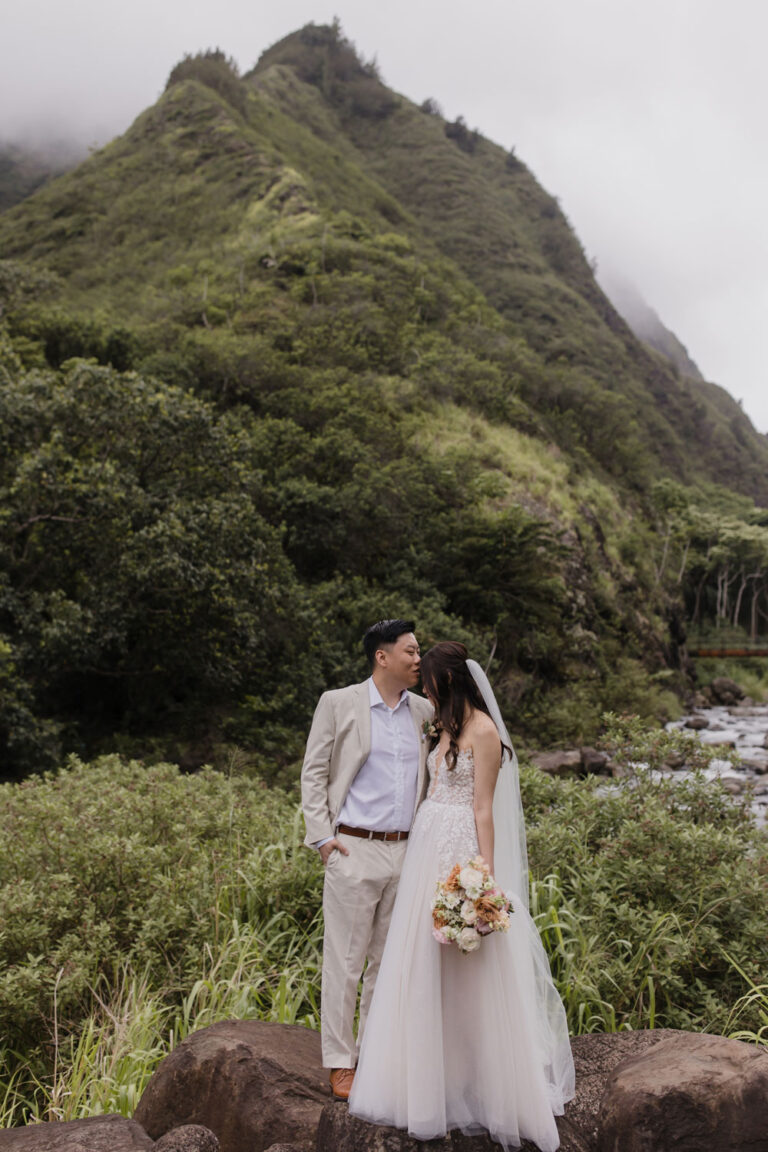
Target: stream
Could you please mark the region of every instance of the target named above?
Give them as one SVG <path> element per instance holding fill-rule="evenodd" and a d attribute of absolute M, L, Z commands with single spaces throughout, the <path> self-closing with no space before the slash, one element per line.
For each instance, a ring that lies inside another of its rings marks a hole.
<path fill-rule="evenodd" d="M 667 729 L 692 729 L 705 745 L 724 744 L 732 747 L 742 762 L 736 765 L 728 759 L 714 760 L 704 774 L 709 779 L 720 778 L 728 791 L 735 795 L 743 793 L 748 782 L 753 783 L 755 791 L 752 806 L 758 826 L 768 827 L 768 704 L 755 704 L 746 701 L 734 706 L 716 705 L 698 708 L 681 719 L 667 725 Z M 685 769 L 670 769 L 669 774 L 678 777 L 686 776 Z"/>

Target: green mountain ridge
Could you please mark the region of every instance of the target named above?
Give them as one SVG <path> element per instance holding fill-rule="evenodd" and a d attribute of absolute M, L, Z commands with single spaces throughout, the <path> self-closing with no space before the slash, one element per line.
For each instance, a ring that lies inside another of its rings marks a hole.
<path fill-rule="evenodd" d="M 597 284 L 580 245 L 554 199 L 542 189 L 522 163 L 482 137 L 469 136 L 469 152 L 447 136 L 445 122 L 391 92 L 330 32 L 310 27 L 268 50 L 253 71 L 230 94 L 204 112 L 213 90 L 170 90 L 126 135 L 37 197 L 38 218 L 27 204 L 8 213 L 0 227 L 0 242 L 4 255 L 41 258 L 69 277 L 69 290 L 88 287 L 87 252 L 94 292 L 106 283 L 117 290 L 105 255 L 122 248 L 127 227 L 143 275 L 160 279 L 194 224 L 185 213 L 185 185 L 203 156 L 174 147 L 172 166 L 179 184 L 158 199 L 152 181 L 163 176 L 170 141 L 210 116 L 208 147 L 220 168 L 208 177 L 219 195 L 231 177 L 229 213 L 200 201 L 198 210 L 220 233 L 236 225 L 239 197 L 259 197 L 278 167 L 286 166 L 301 177 L 322 211 L 350 210 L 372 228 L 401 231 L 423 251 L 438 248 L 508 322 L 507 332 L 520 337 L 551 367 L 547 405 L 566 418 L 580 403 L 598 404 L 618 434 L 635 420 L 640 440 L 671 474 L 687 483 L 706 478 L 768 503 L 768 441 L 754 430 L 736 402 L 711 403 L 711 389 L 695 388 L 638 341 Z M 130 181 L 145 185 L 145 223 L 120 211 L 128 195 L 141 204 L 142 192 Z M 154 144 L 151 157 L 138 144 L 146 131 Z M 127 263 L 119 272 L 125 282 L 140 274 Z M 590 376 L 587 390 L 578 376 L 585 370 Z M 131 175 L 131 153 L 138 161 Z"/>
<path fill-rule="evenodd" d="M 363 674 L 356 648 L 362 628 L 376 615 L 416 614 L 423 640 L 454 634 L 494 664 L 497 685 L 520 730 L 545 743 L 563 737 L 592 738 L 602 709 L 633 707 L 651 716 L 676 706 L 666 687 L 685 683 L 667 620 L 680 617 L 680 593 L 658 557 L 655 482 L 662 478 L 745 517 L 768 498 L 768 445 L 725 392 L 685 379 L 639 341 L 603 294 L 561 209 L 516 156 L 388 90 L 336 28 L 309 26 L 271 48 L 243 79 L 218 51 L 184 59 L 174 70 L 163 95 L 122 137 L 0 216 L 3 394 L 6 457 L 0 475 L 6 555 L 0 597 L 0 732 L 13 772 L 69 749 L 148 746 L 194 766 L 233 740 L 253 750 L 261 767 L 291 761 L 319 690 Z"/>
<path fill-rule="evenodd" d="M 548 363 L 589 368 L 590 375 L 604 386 L 603 401 L 609 408 L 617 395 L 631 404 L 627 418 L 640 416 L 665 467 L 682 479 L 692 480 L 703 464 L 694 447 L 723 452 L 724 458 L 708 462 L 707 477 L 765 501 L 764 469 L 768 460 L 768 442 L 750 424 L 735 401 L 710 404 L 711 390 L 695 390 L 671 367 L 648 352 L 600 288 L 580 244 L 554 198 L 544 191 L 520 160 L 479 135 L 467 133 L 464 149 L 447 136 L 442 117 L 427 114 L 400 96 L 386 105 L 386 115 L 367 117 L 341 102 L 334 118 L 364 158 L 366 167 L 414 216 L 423 231 L 483 292 L 488 300 Z M 298 92 L 294 80 L 286 80 L 285 66 L 316 84 L 331 71 L 303 66 L 307 47 L 300 34 L 294 34 L 265 53 L 250 77 L 260 90 L 291 107 L 295 117 L 307 116 L 318 90 Z M 548 399 L 566 410 L 579 402 L 579 387 L 572 379 L 571 386 L 555 387 Z M 374 77 L 366 77 L 369 87 L 382 89 L 381 102 L 392 96 Z M 733 427 L 723 427 L 724 408 Z M 728 460 L 736 445 L 737 459 Z"/>

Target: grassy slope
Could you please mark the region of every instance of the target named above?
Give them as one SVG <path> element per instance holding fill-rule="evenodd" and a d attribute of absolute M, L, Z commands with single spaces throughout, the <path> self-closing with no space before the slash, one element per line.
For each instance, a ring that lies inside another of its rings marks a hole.
<path fill-rule="evenodd" d="M 464 154 L 444 134 L 442 123 L 404 100 L 394 115 L 371 130 L 367 124 L 354 126 L 358 144 L 364 132 L 369 141 L 366 156 L 376 174 L 416 216 L 423 228 L 481 289 L 503 316 L 509 317 L 547 362 L 585 371 L 609 390 L 628 398 L 632 412 L 667 469 L 688 481 L 708 477 L 765 500 L 766 488 L 763 476 L 768 458 L 768 443 L 753 428 L 733 398 L 715 386 L 680 380 L 673 368 L 658 360 L 635 338 L 598 287 L 579 244 L 557 206 L 521 164 L 509 171 L 503 149 L 482 139 L 473 155 Z"/>
<path fill-rule="evenodd" d="M 360 115 L 300 77 L 307 72 L 299 33 L 269 51 L 250 78 L 244 114 L 210 89 L 193 81 L 175 85 L 119 139 L 0 218 L 1 254 L 43 261 L 66 278 L 69 305 L 107 310 L 118 316 L 167 319 L 193 284 L 203 298 L 216 281 L 235 294 L 246 264 L 263 256 L 270 229 L 281 217 L 283 246 L 303 235 L 321 241 L 323 227 L 341 212 L 351 212 L 374 233 L 393 230 L 406 235 L 421 255 L 434 261 L 438 249 L 451 260 L 444 273 L 455 281 L 472 280 L 506 321 L 506 333 L 522 337 L 536 355 L 537 375 L 547 377 L 528 397 L 533 406 L 558 414 L 548 433 L 555 438 L 569 408 L 584 425 L 599 421 L 601 408 L 611 407 L 610 423 L 631 428 L 640 446 L 680 480 L 720 482 L 768 503 L 768 446 L 733 400 L 720 390 L 683 380 L 638 342 L 598 287 L 579 244 L 558 206 L 519 160 L 510 164 L 503 149 L 480 137 L 470 154 L 446 138 L 444 121 L 389 93 L 391 109 L 386 116 Z M 282 178 L 294 202 L 269 205 L 265 194 Z M 249 279 L 258 278 L 260 269 L 248 266 Z M 285 220 L 290 214 L 293 227 L 285 234 Z M 325 50 L 314 45 L 312 60 Z"/>
<path fill-rule="evenodd" d="M 673 367 L 655 357 L 632 333 L 597 284 L 580 245 L 554 199 L 545 192 L 521 161 L 509 161 L 503 149 L 480 136 L 469 153 L 445 136 L 445 122 L 400 97 L 386 117 L 362 116 L 339 106 L 333 118 L 345 139 L 353 143 L 366 169 L 415 217 L 420 229 L 484 292 L 485 296 L 543 358 L 575 382 L 581 373 L 628 401 L 627 418 L 638 421 L 644 442 L 669 472 L 689 482 L 707 478 L 748 493 L 764 503 L 768 498 L 768 442 L 756 432 L 735 401 L 716 387 L 680 379 Z M 289 37 L 265 54 L 249 81 L 297 118 L 312 117 L 311 109 L 326 103 L 312 84 L 297 85 L 294 68 L 307 77 L 311 75 L 299 36 Z M 567 389 L 569 398 L 578 393 L 578 384 Z"/>

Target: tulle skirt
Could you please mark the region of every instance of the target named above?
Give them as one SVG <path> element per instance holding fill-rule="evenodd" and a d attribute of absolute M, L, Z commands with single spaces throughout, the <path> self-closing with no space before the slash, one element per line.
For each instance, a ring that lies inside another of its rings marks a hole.
<path fill-rule="evenodd" d="M 508 1149 L 518 1147 L 524 1138 L 534 1142 L 544 1152 L 554 1152 L 560 1142 L 553 1114 L 561 1114 L 574 1089 L 574 1071 L 564 1009 L 552 982 L 548 961 L 535 926 L 522 902 L 514 898 L 509 932 L 484 937 L 477 951 L 465 955 L 454 945 L 440 945 L 432 936 L 431 904 L 437 880 L 447 874 L 446 861 L 463 863 L 478 851 L 473 817 L 456 806 L 425 801 L 420 808 L 411 834 L 386 945 L 364 1033 L 349 1106 L 352 1113 L 371 1122 L 400 1128 L 421 1139 L 436 1138 L 457 1127 L 468 1133 L 486 1130 Z"/>

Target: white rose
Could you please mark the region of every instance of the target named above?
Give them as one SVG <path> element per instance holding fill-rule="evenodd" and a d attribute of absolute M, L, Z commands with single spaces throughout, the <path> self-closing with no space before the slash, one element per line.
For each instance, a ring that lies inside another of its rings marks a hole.
<path fill-rule="evenodd" d="M 461 870 L 459 877 L 459 883 L 465 890 L 468 896 L 473 899 L 481 894 L 484 877 L 483 873 L 478 869 L 468 866 Z"/>
<path fill-rule="evenodd" d="M 462 903 L 461 912 L 462 919 L 466 925 L 474 925 L 477 918 L 477 913 L 474 904 L 471 900 L 466 900 Z"/>
<path fill-rule="evenodd" d="M 460 949 L 465 952 L 470 952 L 479 948 L 481 937 L 474 927 L 467 927 L 462 929 L 457 938 L 457 942 Z"/>

